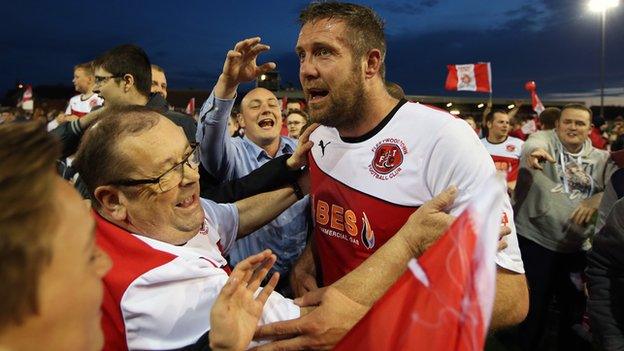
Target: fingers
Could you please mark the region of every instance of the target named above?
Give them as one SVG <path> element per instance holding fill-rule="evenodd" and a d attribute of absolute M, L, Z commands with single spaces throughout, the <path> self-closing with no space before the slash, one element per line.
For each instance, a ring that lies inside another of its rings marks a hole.
<path fill-rule="evenodd" d="M 284 321 L 273 323 L 268 324 L 258 327 L 254 335 L 254 339 L 275 338 L 279 338 L 292 335 L 298 335 L 302 333 L 306 328 L 306 316 L 300 318 L 292 320 Z"/>
<path fill-rule="evenodd" d="M 326 288 L 317 288 L 317 289 L 310 291 L 306 293 L 302 296 L 294 300 L 294 303 L 300 307 L 317 306 L 322 302 L 322 299 L 325 293 Z"/>
<path fill-rule="evenodd" d="M 441 211 L 451 206 L 453 203 L 457 195 L 457 189 L 454 185 L 449 187 L 423 205 L 423 207 L 426 206 L 432 208 L 437 211 Z"/>
<path fill-rule="evenodd" d="M 272 62 L 268 62 L 268 63 L 263 64 L 258 67 L 257 70 L 256 76 L 260 76 L 259 75 L 275 69 L 276 67 L 276 63 Z"/>
<path fill-rule="evenodd" d="M 319 127 L 321 125 L 318 123 L 313 123 L 307 127 L 303 134 L 300 135 L 299 140 L 301 142 L 307 142 L 309 141 L 309 137 L 313 131 Z"/>
<path fill-rule="evenodd" d="M 498 246 L 497 251 L 499 252 L 505 249 L 508 245 L 505 239 L 506 238 L 500 238 L 498 242 Z"/>
<path fill-rule="evenodd" d="M 256 299 L 256 301 L 260 302 L 263 306 L 265 304 L 268 298 L 274 290 L 279 280 L 279 276 L 280 276 L 278 272 L 275 272 L 272 276 L 269 281 L 264 287 L 258 295 Z"/>
<path fill-rule="evenodd" d="M 501 239 L 505 236 L 511 234 L 511 228 L 510 228 L 506 226 L 501 226 L 500 228 L 499 235 L 499 239 Z"/>
<path fill-rule="evenodd" d="M 250 38 L 237 42 L 237 43 L 234 48 L 235 51 L 241 51 L 246 50 L 252 46 L 260 42 L 262 38 L 258 37 L 252 37 L 254 38 Z"/>
<path fill-rule="evenodd" d="M 273 265 L 276 261 L 276 255 L 271 255 L 266 259 L 257 267 L 256 267 L 250 280 L 248 284 L 248 288 L 253 291 L 257 290 L 264 279 Z"/>
<path fill-rule="evenodd" d="M 309 346 L 312 341 L 310 336 L 299 336 L 299 337 L 272 342 L 268 344 L 262 345 L 258 347 L 252 350 L 259 351 L 282 351 L 299 350 L 310 349 Z"/>
<path fill-rule="evenodd" d="M 539 170 L 543 170 L 543 168 L 540 164 L 539 162 L 539 158 L 532 155 L 530 155 L 529 158 L 528 163 L 530 168 Z"/>
<path fill-rule="evenodd" d="M 305 291 L 303 292 L 308 292 L 313 291 L 319 289 L 315 277 L 311 275 L 306 275 L 303 280 L 303 284 L 302 284 Z"/>

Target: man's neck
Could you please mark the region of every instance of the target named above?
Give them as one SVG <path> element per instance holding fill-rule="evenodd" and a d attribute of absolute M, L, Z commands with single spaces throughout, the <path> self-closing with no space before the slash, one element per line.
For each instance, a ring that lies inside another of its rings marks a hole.
<path fill-rule="evenodd" d="M 583 144 L 578 145 L 562 144 L 568 153 L 576 154 L 579 153 L 582 149 L 583 148 Z"/>
<path fill-rule="evenodd" d="M 486 139 L 487 139 L 487 141 L 493 144 L 498 144 L 504 142 L 507 138 L 508 137 L 507 135 L 499 136 L 492 136 L 488 135 Z"/>
<path fill-rule="evenodd" d="M 137 105 L 144 106 L 148 103 L 149 99 L 149 96 L 145 96 L 140 94 L 137 92 L 133 92 L 129 97 L 128 101 L 128 105 Z"/>
<path fill-rule="evenodd" d="M 249 139 L 255 144 L 264 150 L 267 154 L 269 157 L 274 158 L 279 150 L 280 142 L 281 138 L 279 136 L 269 143 L 263 145 L 259 143 L 255 140 L 253 140 L 248 136 Z"/>
<path fill-rule="evenodd" d="M 94 94 L 92 88 L 87 89 L 85 92 L 81 94 L 81 99 L 84 100 L 88 99 L 89 98 Z"/>
<path fill-rule="evenodd" d="M 361 102 L 363 105 L 361 110 L 364 114 L 357 125 L 353 126 L 338 128 L 339 135 L 342 137 L 358 137 L 363 135 L 374 129 L 392 110 L 396 106 L 399 101 L 388 94 L 384 87 L 383 90 L 375 89 L 364 96 Z"/>

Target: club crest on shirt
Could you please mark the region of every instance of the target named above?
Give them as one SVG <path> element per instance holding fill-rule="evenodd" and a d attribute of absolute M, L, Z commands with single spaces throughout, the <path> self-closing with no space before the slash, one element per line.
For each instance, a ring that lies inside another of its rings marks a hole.
<path fill-rule="evenodd" d="M 514 152 L 516 150 L 516 146 L 512 144 L 508 144 L 507 146 L 506 144 L 506 150 L 509 152 Z"/>
<path fill-rule="evenodd" d="M 401 165 L 404 160 L 404 156 L 407 152 L 405 145 L 401 140 L 393 138 L 387 138 L 376 144 L 372 151 L 374 155 L 371 163 L 369 166 L 370 173 L 377 178 L 382 180 L 386 180 L 394 177 L 402 170 Z"/>

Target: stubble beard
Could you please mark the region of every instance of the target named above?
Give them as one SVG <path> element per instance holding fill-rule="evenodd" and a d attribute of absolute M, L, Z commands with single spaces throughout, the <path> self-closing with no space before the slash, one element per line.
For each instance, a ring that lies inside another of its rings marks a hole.
<path fill-rule="evenodd" d="M 356 126 L 363 119 L 364 91 L 363 80 L 354 67 L 352 79 L 340 86 L 332 90 L 333 94 L 328 95 L 330 101 L 327 107 L 323 109 L 314 109 L 312 104 L 310 107 L 310 115 L 311 121 L 322 125 L 339 129 L 350 129 Z"/>

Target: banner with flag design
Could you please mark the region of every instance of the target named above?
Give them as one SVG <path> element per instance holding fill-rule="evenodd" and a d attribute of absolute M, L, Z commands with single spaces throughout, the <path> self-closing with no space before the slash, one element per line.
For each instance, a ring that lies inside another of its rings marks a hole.
<path fill-rule="evenodd" d="M 493 306 L 496 275 L 495 260 L 501 217 L 493 214 L 501 214 L 505 190 L 504 180 L 499 176 L 492 176 L 468 207 L 454 222 L 444 235 L 419 258 L 411 260 L 406 272 L 336 346 L 334 350 L 343 351 L 354 350 L 483 350 Z"/>
<path fill-rule="evenodd" d="M 484 63 L 466 64 L 455 64 L 447 65 L 448 72 L 445 87 L 446 90 L 457 91 L 461 91 L 492 92 L 492 83 L 491 66 L 489 62 L 482 62 Z"/>

